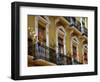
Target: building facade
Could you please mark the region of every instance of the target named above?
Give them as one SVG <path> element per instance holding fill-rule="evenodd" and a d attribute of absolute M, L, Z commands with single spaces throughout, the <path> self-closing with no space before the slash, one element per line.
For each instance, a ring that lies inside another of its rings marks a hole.
<path fill-rule="evenodd" d="M 61 16 L 39 16 L 29 15 L 27 16 L 28 24 L 28 58 L 28 66 L 36 66 L 59 65 L 67 65 L 84 64 L 88 64 L 88 18 L 86 17 L 73 17 L 67 16 L 69 17 Z"/>

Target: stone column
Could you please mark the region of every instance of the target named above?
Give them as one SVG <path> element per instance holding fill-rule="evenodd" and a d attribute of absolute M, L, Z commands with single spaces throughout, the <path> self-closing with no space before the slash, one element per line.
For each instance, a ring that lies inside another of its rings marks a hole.
<path fill-rule="evenodd" d="M 72 62 L 72 53 L 71 50 L 72 52 L 71 47 L 71 36 L 73 32 L 72 30 L 68 30 L 67 28 L 66 33 L 66 45 L 67 57 L 67 64 L 71 64 Z"/>

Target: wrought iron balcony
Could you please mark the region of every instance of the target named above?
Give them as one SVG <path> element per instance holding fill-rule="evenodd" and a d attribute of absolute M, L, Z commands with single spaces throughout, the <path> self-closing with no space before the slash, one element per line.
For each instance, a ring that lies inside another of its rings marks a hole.
<path fill-rule="evenodd" d="M 59 53 L 57 54 L 56 55 L 56 64 L 59 65 L 71 65 L 72 63 L 72 59 L 66 55 Z"/>
<path fill-rule="evenodd" d="M 66 65 L 67 63 L 67 56 L 63 55 L 65 54 L 58 53 L 57 55 L 56 53 L 56 63 L 59 65 Z"/>
<path fill-rule="evenodd" d="M 73 59 L 72 64 L 83 64 L 79 62 L 75 59 Z"/>
<path fill-rule="evenodd" d="M 77 21 L 75 17 L 63 17 L 71 24 L 68 26 L 73 26 L 79 30 L 81 33 L 81 25 L 79 21 Z"/>
<path fill-rule="evenodd" d="M 88 36 L 88 32 L 87 28 L 81 26 L 81 24 L 78 20 L 77 21 L 75 17 L 63 17 L 71 24 L 68 26 L 72 27 L 73 26 L 82 33 L 86 36 Z M 83 29 L 83 30 L 82 31 L 82 29 Z"/>
<path fill-rule="evenodd" d="M 35 44 L 34 47 L 34 54 L 33 55 L 35 59 L 41 59 L 54 63 L 56 63 L 56 54 L 55 50 L 52 49 L 46 46 L 42 45 L 41 46 L 38 42 L 38 44 Z"/>
<path fill-rule="evenodd" d="M 36 45 L 33 45 L 33 47 L 30 47 L 32 48 L 31 51 L 33 51 L 33 55 L 32 53 L 34 59 L 32 60 L 41 59 L 42 59 L 55 64 L 60 65 L 69 65 L 73 64 L 72 58 L 67 56 L 68 55 L 66 55 L 59 53 L 55 53 L 57 52 L 53 49 L 49 48 L 49 47 L 38 44 L 34 44 Z M 75 61 L 75 62 L 79 64 L 79 62 Z M 30 48 L 29 48 L 29 49 L 30 49 Z"/>
<path fill-rule="evenodd" d="M 71 58 L 66 56 L 66 55 L 60 53 L 56 53 L 56 51 L 55 50 L 45 46 L 37 44 L 36 43 L 33 47 L 34 51 L 33 49 L 34 52 L 33 57 L 34 55 L 34 60 L 37 59 L 42 59 L 55 64 L 59 65 L 63 65 L 72 64 Z"/>
<path fill-rule="evenodd" d="M 83 34 L 86 36 L 88 36 L 88 31 L 86 27 L 83 27 Z"/>
<path fill-rule="evenodd" d="M 69 22 L 70 22 L 70 17 L 63 17 Z"/>

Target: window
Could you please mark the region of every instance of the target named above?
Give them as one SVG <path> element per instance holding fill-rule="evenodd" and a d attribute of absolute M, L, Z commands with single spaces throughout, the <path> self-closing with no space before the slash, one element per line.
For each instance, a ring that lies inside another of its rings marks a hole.
<path fill-rule="evenodd" d="M 78 43 L 79 45 L 78 39 L 75 35 L 73 38 L 72 36 L 72 62 L 73 64 L 77 64 L 79 59 L 78 56 Z"/>
<path fill-rule="evenodd" d="M 64 54 L 64 49 L 63 38 L 62 39 L 59 35 L 58 37 L 58 49 L 59 53 Z"/>
<path fill-rule="evenodd" d="M 70 25 L 74 26 L 76 22 L 76 21 L 75 17 L 70 17 Z"/>
<path fill-rule="evenodd" d="M 87 22 L 88 22 L 86 17 L 81 17 L 80 19 L 81 27 L 81 31 L 82 33 L 86 32 L 87 27 Z M 86 33 L 86 34 L 87 34 L 88 33 Z"/>
<path fill-rule="evenodd" d="M 63 65 L 67 63 L 66 61 L 67 61 L 66 57 L 67 59 L 66 54 L 66 33 L 63 26 L 61 26 L 57 28 L 57 32 L 56 37 L 57 35 L 56 40 L 57 44 L 56 42 L 57 47 L 56 49 L 57 57 L 57 64 Z"/>
<path fill-rule="evenodd" d="M 73 59 L 76 60 L 77 58 L 77 47 L 73 45 Z"/>
<path fill-rule="evenodd" d="M 37 16 L 35 17 L 35 32 L 36 32 L 36 36 L 37 36 L 37 42 L 38 42 L 38 40 L 39 40 L 45 43 L 45 45 L 49 47 L 49 33 L 48 32 L 49 30 L 48 29 L 49 28 L 49 23 L 50 23 L 49 18 L 47 16 Z M 41 23 L 40 25 L 39 22 Z M 44 21 L 45 18 L 45 21 Z M 43 24 L 41 25 L 41 24 Z"/>
<path fill-rule="evenodd" d="M 65 45 L 67 45 L 65 43 L 66 39 L 65 41 L 66 35 L 64 28 L 65 27 L 60 26 L 59 28 L 58 26 L 57 33 L 57 47 L 58 45 L 57 53 L 60 53 L 66 55 L 66 49 Z"/>
<path fill-rule="evenodd" d="M 36 41 L 37 41 L 36 46 L 36 50 L 35 55 L 37 59 L 43 59 L 48 60 L 49 56 L 48 54 L 49 52 L 46 47 L 46 46 L 49 47 L 49 42 L 48 44 L 49 40 L 48 30 L 49 26 L 49 18 L 46 16 L 36 16 L 35 19 L 35 30 L 37 38 Z M 44 19 L 45 19 L 45 20 L 44 21 Z"/>
<path fill-rule="evenodd" d="M 46 44 L 46 32 L 45 28 L 40 25 L 38 25 L 38 38 L 39 42 L 44 42 L 42 43 Z"/>
<path fill-rule="evenodd" d="M 88 52 L 86 43 L 84 46 L 83 44 L 83 63 L 86 64 L 88 63 L 88 53 L 87 55 Z"/>

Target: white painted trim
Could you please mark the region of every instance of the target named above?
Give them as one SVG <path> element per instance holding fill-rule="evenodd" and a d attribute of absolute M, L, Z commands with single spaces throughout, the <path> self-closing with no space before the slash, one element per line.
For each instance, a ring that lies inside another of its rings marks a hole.
<path fill-rule="evenodd" d="M 81 17 L 80 17 L 81 29 L 82 33 L 84 33 L 83 25 L 82 22 L 83 18 Z"/>
<path fill-rule="evenodd" d="M 38 16 L 35 16 L 35 31 L 37 38 L 36 37 L 36 42 L 38 42 Z"/>
<path fill-rule="evenodd" d="M 48 17 L 46 16 L 45 15 L 46 21 L 45 19 L 46 25 L 45 29 L 46 31 L 46 46 L 49 47 L 49 26 L 50 22 Z M 37 37 L 36 41 L 38 42 L 38 21 L 41 20 L 42 20 L 40 16 L 35 16 L 35 32 Z M 43 21 L 44 21 L 44 20 L 43 19 Z"/>
<path fill-rule="evenodd" d="M 85 22 L 84 20 L 85 24 L 85 28 L 87 28 L 86 25 L 86 16 L 85 18 Z"/>
<path fill-rule="evenodd" d="M 58 54 L 58 28 L 56 26 L 56 54 Z"/>
<path fill-rule="evenodd" d="M 64 34 L 64 55 L 66 55 L 66 32 L 63 26 L 59 26 L 58 28 L 57 26 L 56 33 L 56 53 L 58 53 L 58 33 L 60 30 L 58 29 L 62 29 L 64 32 L 65 33 L 61 32 Z"/>
<path fill-rule="evenodd" d="M 49 47 L 49 26 L 50 22 L 48 17 L 46 16 L 45 16 L 47 20 L 48 24 L 47 22 L 46 29 L 46 46 Z"/>
<path fill-rule="evenodd" d="M 49 18 L 46 16 L 45 15 L 43 19 L 41 16 L 42 15 L 37 16 L 39 17 L 39 20 L 41 20 L 45 22 L 47 25 L 49 22 Z M 44 20 L 44 18 L 45 18 L 45 19 Z"/>
<path fill-rule="evenodd" d="M 46 19 L 48 24 L 50 24 L 50 21 L 48 16 L 45 16 Z"/>
<path fill-rule="evenodd" d="M 79 41 L 77 37 L 75 36 L 74 35 L 71 39 L 71 47 L 72 59 L 72 64 L 73 62 L 73 43 L 77 44 L 75 45 L 77 48 L 77 59 L 79 62 L 79 48 L 78 50 Z M 78 41 L 73 40 L 76 39 Z"/>

